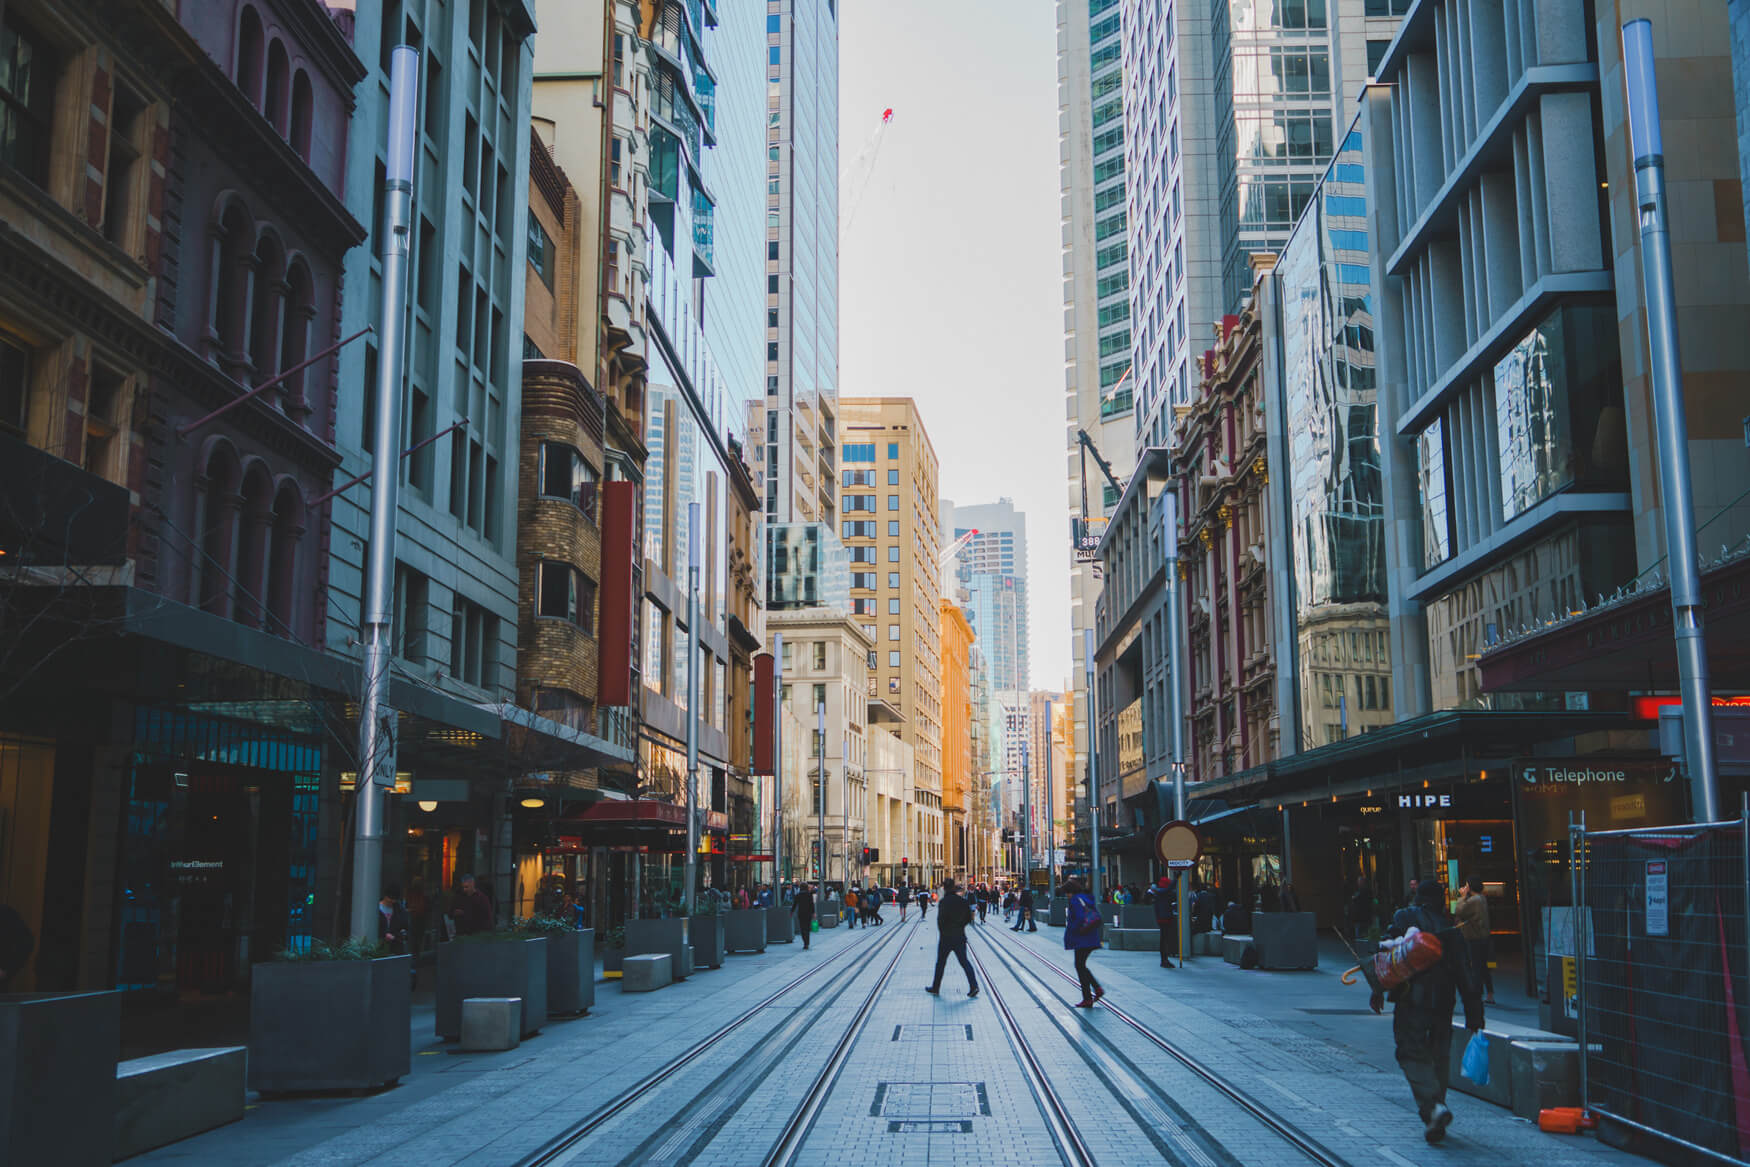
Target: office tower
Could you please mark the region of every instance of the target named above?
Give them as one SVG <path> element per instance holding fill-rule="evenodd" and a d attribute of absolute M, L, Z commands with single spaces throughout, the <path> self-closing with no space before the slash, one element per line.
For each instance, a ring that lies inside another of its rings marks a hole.
<path fill-rule="evenodd" d="M 973 752 L 971 689 L 971 656 L 974 634 L 961 607 L 947 598 L 939 601 L 939 634 L 941 647 L 942 769 L 942 803 L 946 849 L 945 862 L 949 874 L 966 877 L 970 861 L 968 846 L 968 810 L 974 804 L 968 790 L 972 784 Z"/>
<path fill-rule="evenodd" d="M 837 522 L 838 370 L 838 5 L 814 0 L 768 0 L 766 11 L 765 248 L 764 391 L 750 399 L 750 428 L 764 456 L 753 465 L 769 523 L 819 522 L 832 529 Z"/>
<path fill-rule="evenodd" d="M 938 460 L 915 403 L 911 398 L 846 398 L 841 401 L 844 441 L 840 454 L 845 468 L 866 470 L 870 484 L 845 489 L 841 532 L 851 556 L 853 616 L 872 632 L 878 667 L 873 673 L 878 696 L 898 708 L 905 720 L 901 735 L 914 750 L 914 786 L 922 854 L 911 859 L 940 868 L 943 858 L 941 663 L 939 608 L 941 581 L 938 518 Z"/>
<path fill-rule="evenodd" d="M 946 567 L 948 575 L 968 591 L 968 618 L 990 664 L 994 686 L 1002 692 L 1023 692 L 1029 688 L 1028 574 L 1025 514 L 1016 510 L 1011 499 L 1004 498 L 995 503 L 966 506 L 942 500 L 944 545 L 971 536 Z"/>
<path fill-rule="evenodd" d="M 515 559 L 515 471 L 520 430 L 520 365 L 527 243 L 532 13 L 524 3 L 386 0 L 355 29 L 360 58 L 369 70 L 358 91 L 361 124 L 377 125 L 387 116 L 390 54 L 397 43 L 423 49 L 409 284 L 409 316 L 400 448 L 421 447 L 403 460 L 394 590 L 399 658 L 425 681 L 473 699 L 500 699 L 514 690 L 518 580 Z M 368 483 L 335 496 L 327 642 L 332 651 L 355 655 L 371 497 Z M 337 446 L 343 457 L 337 481 L 368 470 L 376 418 L 369 398 L 379 358 L 374 334 L 341 351 Z M 380 205 L 385 141 L 381 133 L 354 133 L 347 138 L 346 200 L 363 222 L 372 222 Z M 343 290 L 342 336 L 377 322 L 381 265 L 374 243 L 349 253 Z"/>
<path fill-rule="evenodd" d="M 1057 7 L 1059 37 L 1060 195 L 1064 237 L 1064 300 L 1066 315 L 1065 393 L 1068 398 L 1066 496 L 1072 531 L 1070 615 L 1074 687 L 1085 686 L 1084 632 L 1094 627 L 1095 606 L 1102 586 L 1094 565 L 1094 549 L 1135 463 L 1128 242 L 1125 199 L 1120 0 L 1059 0 Z M 1086 719 L 1077 719 L 1075 750 L 1078 773 L 1085 764 Z"/>

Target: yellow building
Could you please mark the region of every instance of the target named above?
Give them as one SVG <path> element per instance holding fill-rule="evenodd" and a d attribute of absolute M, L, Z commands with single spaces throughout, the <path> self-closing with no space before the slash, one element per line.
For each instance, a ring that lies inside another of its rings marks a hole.
<path fill-rule="evenodd" d="M 971 856 L 967 834 L 969 793 L 972 777 L 972 761 L 970 665 L 974 633 L 962 609 L 945 598 L 939 601 L 939 638 L 941 646 L 942 774 L 942 808 L 944 824 L 945 864 L 949 873 L 965 879 L 976 862 Z"/>
<path fill-rule="evenodd" d="M 946 874 L 942 801 L 942 672 L 939 622 L 940 564 L 938 460 L 914 401 L 909 398 L 845 398 L 841 400 L 841 534 L 850 553 L 853 614 L 875 641 L 873 678 L 877 694 L 904 716 L 901 738 L 913 748 L 914 821 L 907 837 L 919 840 L 919 853 L 907 856 L 914 877 L 934 881 Z"/>

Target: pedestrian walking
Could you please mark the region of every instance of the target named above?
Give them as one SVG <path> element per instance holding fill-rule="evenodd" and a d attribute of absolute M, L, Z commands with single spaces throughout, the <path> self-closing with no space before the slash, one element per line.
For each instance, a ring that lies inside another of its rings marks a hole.
<path fill-rule="evenodd" d="M 794 888 L 791 901 L 791 908 L 796 920 L 796 926 L 802 938 L 804 950 L 808 950 L 810 946 L 810 937 L 815 916 L 815 900 L 812 885 L 800 884 Z"/>
<path fill-rule="evenodd" d="M 859 924 L 860 920 L 857 910 L 859 903 L 859 897 L 854 887 L 847 885 L 845 890 L 844 907 L 844 914 L 847 927 L 854 928 Z"/>
<path fill-rule="evenodd" d="M 1376 912 L 1376 902 L 1369 882 L 1366 876 L 1358 876 L 1356 883 L 1356 887 L 1348 902 L 1348 918 L 1352 931 L 1353 939 L 1358 942 L 1364 940 L 1374 924 Z"/>
<path fill-rule="evenodd" d="M 1013 930 L 1018 932 L 1025 931 L 1038 932 L 1033 916 L 1034 900 L 1030 886 L 1023 885 L 1019 895 L 1017 905 L 1017 918 Z"/>
<path fill-rule="evenodd" d="M 909 884 L 902 882 L 898 889 L 897 897 L 900 909 L 900 922 L 905 922 L 908 908 L 912 898 L 912 892 Z"/>
<path fill-rule="evenodd" d="M 1490 909 L 1480 880 L 1473 875 L 1461 888 L 1462 895 L 1456 911 L 1457 922 L 1465 940 L 1475 979 L 1485 996 L 1485 1004 L 1495 1004 L 1489 959 L 1492 940 Z"/>
<path fill-rule="evenodd" d="M 950 954 L 955 956 L 966 975 L 969 988 L 968 997 L 977 997 L 979 989 L 974 972 L 966 953 L 967 938 L 964 930 L 972 919 L 972 911 L 967 901 L 957 893 L 957 885 L 951 878 L 944 881 L 943 894 L 938 913 L 938 946 L 933 981 L 924 991 L 938 996 L 946 962 Z"/>
<path fill-rule="evenodd" d="M 979 923 L 984 924 L 990 898 L 990 889 L 986 886 L 981 884 L 974 891 Z"/>
<path fill-rule="evenodd" d="M 1436 878 L 1419 882 L 1416 900 L 1398 915 L 1408 921 L 1403 930 L 1393 929 L 1394 937 L 1412 928 L 1434 935 L 1441 943 L 1442 954 L 1439 962 L 1391 990 L 1390 998 L 1394 1005 L 1393 1032 L 1398 1062 L 1415 1099 L 1428 1144 L 1440 1143 L 1454 1116 L 1445 1103 L 1450 1074 L 1453 1009 L 1458 998 L 1464 1001 L 1466 1030 L 1475 1032 L 1484 1028 L 1483 1005 L 1463 936 L 1446 915 L 1443 887 Z M 1375 1012 L 1381 1012 L 1386 997 L 1376 990 L 1369 1002 Z"/>
<path fill-rule="evenodd" d="M 926 919 L 931 897 L 929 891 L 925 888 L 920 886 L 917 891 L 917 899 L 920 910 L 920 919 Z"/>
<path fill-rule="evenodd" d="M 1178 955 L 1178 934 L 1176 904 L 1176 891 L 1168 876 L 1162 875 L 1151 892 L 1155 920 L 1159 934 L 1160 965 L 1164 968 L 1173 968 L 1172 959 Z"/>
<path fill-rule="evenodd" d="M 1071 877 L 1065 884 L 1065 889 L 1070 895 L 1063 941 L 1065 948 L 1074 952 L 1074 962 L 1083 997 L 1076 1007 L 1091 1008 L 1096 1001 L 1104 996 L 1104 991 L 1088 967 L 1088 960 L 1092 951 L 1100 947 L 1102 922 L 1099 909 L 1079 878 Z"/>

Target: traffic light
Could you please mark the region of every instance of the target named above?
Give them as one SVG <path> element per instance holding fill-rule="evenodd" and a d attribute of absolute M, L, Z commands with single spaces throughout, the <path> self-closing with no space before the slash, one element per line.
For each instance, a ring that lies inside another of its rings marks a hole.
<path fill-rule="evenodd" d="M 880 858 L 879 848 L 866 848 L 866 863 L 874 863 L 879 862 Z"/>
<path fill-rule="evenodd" d="M 872 861 L 872 854 L 871 849 L 864 846 L 861 850 L 861 863 L 864 867 L 870 865 Z"/>

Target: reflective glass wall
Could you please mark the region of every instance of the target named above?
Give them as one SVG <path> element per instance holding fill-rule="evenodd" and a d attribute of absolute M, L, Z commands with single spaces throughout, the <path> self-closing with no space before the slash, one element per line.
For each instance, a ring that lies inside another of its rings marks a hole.
<path fill-rule="evenodd" d="M 1374 296 L 1370 277 L 1364 185 L 1366 157 L 1359 121 L 1349 132 L 1284 249 L 1278 267 L 1283 339 L 1283 416 L 1289 460 L 1286 488 L 1292 562 L 1293 677 L 1298 696 L 1299 749 L 1315 748 L 1392 722 L 1384 501 L 1374 356 Z"/>

